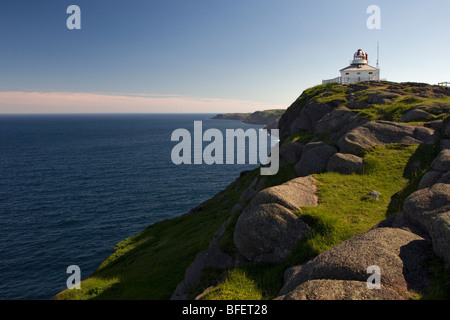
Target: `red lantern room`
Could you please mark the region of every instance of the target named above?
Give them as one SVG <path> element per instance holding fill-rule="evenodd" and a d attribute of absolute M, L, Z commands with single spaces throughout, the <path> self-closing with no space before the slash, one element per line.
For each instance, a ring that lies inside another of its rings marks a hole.
<path fill-rule="evenodd" d="M 367 53 L 365 53 L 362 49 L 358 49 L 356 53 L 354 54 L 354 58 L 351 64 L 356 65 L 368 64 L 368 57 Z"/>

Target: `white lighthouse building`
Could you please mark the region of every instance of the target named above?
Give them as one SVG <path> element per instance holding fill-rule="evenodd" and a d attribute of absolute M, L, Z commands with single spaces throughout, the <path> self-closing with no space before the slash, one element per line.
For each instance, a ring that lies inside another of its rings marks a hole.
<path fill-rule="evenodd" d="M 359 82 L 364 81 L 380 81 L 380 69 L 373 67 L 368 64 L 368 55 L 362 49 L 358 49 L 348 67 L 341 69 L 340 72 L 341 76 L 336 78 L 322 81 L 322 84 L 335 83 L 343 84 L 347 84 Z"/>

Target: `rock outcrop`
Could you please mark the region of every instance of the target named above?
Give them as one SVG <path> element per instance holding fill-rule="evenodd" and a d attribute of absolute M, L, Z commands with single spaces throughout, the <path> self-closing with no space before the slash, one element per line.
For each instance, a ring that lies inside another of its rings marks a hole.
<path fill-rule="evenodd" d="M 338 150 L 334 147 L 326 144 L 322 142 L 311 142 L 306 144 L 299 162 L 295 166 L 295 170 L 298 176 L 301 177 L 307 176 L 315 173 L 319 173 L 323 170 L 327 168 L 328 163 L 330 159 Z"/>
<path fill-rule="evenodd" d="M 220 247 L 220 242 L 227 227 L 233 219 L 234 215 L 242 209 L 241 205 L 236 204 L 231 211 L 230 217 L 215 234 L 213 240 L 205 251 L 200 252 L 186 270 L 184 279 L 179 283 L 175 291 L 172 295 L 171 300 L 183 300 L 187 299 L 187 296 L 190 289 L 202 275 L 204 269 L 209 267 L 224 268 L 230 268 L 236 265 L 234 258 L 222 251 Z"/>
<path fill-rule="evenodd" d="M 368 121 L 363 117 L 358 115 L 357 112 L 349 110 L 345 108 L 339 108 L 334 110 L 327 114 L 317 122 L 315 129 L 315 133 L 319 135 L 329 135 L 330 141 L 338 142 L 339 138 L 348 132 L 361 125 Z"/>
<path fill-rule="evenodd" d="M 346 280 L 333 280 L 321 279 L 319 280 L 310 280 L 300 284 L 297 288 L 282 296 L 276 298 L 276 300 L 403 300 L 399 294 L 390 288 L 383 285 L 377 290 L 369 290 L 366 283 L 362 281 Z"/>
<path fill-rule="evenodd" d="M 450 138 L 450 121 L 448 121 L 446 126 L 444 130 L 444 136 Z"/>
<path fill-rule="evenodd" d="M 300 142 L 295 141 L 291 141 L 286 144 L 280 147 L 279 152 L 280 161 L 279 164 L 282 165 L 288 163 L 293 162 L 301 158 L 302 153 L 303 153 L 304 146 L 305 145 Z"/>
<path fill-rule="evenodd" d="M 290 126 L 290 132 L 293 133 L 301 131 L 314 132 L 317 122 L 323 118 L 327 114 L 333 110 L 333 107 L 325 103 L 319 103 L 312 101 L 306 105 L 300 112 L 300 116 L 294 119 Z"/>
<path fill-rule="evenodd" d="M 293 267 L 287 270 L 284 285 L 277 299 L 365 299 L 386 299 L 391 300 L 412 298 L 415 292 L 424 292 L 427 288 L 429 281 L 428 271 L 422 262 L 429 257 L 432 250 L 450 264 L 450 144 L 449 140 L 442 140 L 441 144 L 442 150 L 433 162 L 430 171 L 423 176 L 418 189 L 406 199 L 402 211 L 397 217 L 386 220 L 368 232 L 354 237 L 330 249 L 303 265 Z M 367 121 L 354 110 L 369 110 L 374 104 L 384 105 L 408 95 L 404 90 L 404 85 L 391 85 L 389 93 L 369 93 L 366 99 L 362 100 L 364 91 L 370 88 L 370 84 L 349 85 L 346 108 L 335 108 L 316 122 L 306 121 L 311 125 L 302 127 L 294 124 L 304 123 L 299 119 L 290 121 L 283 119 L 282 123 L 291 123 L 289 129 L 291 134 L 296 130 L 314 130 L 315 134 L 327 134 L 330 140 L 337 142 L 337 151 L 327 160 L 322 157 L 322 162 L 328 161 L 327 170 L 346 174 L 360 171 L 363 167 L 362 155 L 367 148 L 393 143 L 418 144 L 434 144 L 441 136 L 450 137 L 450 121 L 433 120 L 435 114 L 448 112 L 448 105 L 429 107 L 415 107 L 401 116 L 400 122 L 425 121 L 432 120 L 423 126 L 417 125 L 412 126 L 384 120 Z M 380 267 L 383 279 L 379 290 L 370 290 L 367 285 L 367 268 L 370 264 Z M 450 90 L 416 84 L 413 90 L 420 97 L 450 95 Z M 306 144 L 299 162 L 308 154 Z M 415 101 L 414 98 L 405 98 L 405 101 Z M 312 103 L 305 103 L 311 107 L 316 105 Z M 292 109 L 299 109 L 298 103 Z M 297 111 L 297 116 L 301 117 L 302 113 Z M 296 166 L 297 174 L 301 173 Z"/>
<path fill-rule="evenodd" d="M 425 121 L 433 118 L 433 115 L 426 111 L 425 111 L 418 107 L 414 109 L 409 111 L 402 116 L 400 120 L 402 122 Z"/>
<path fill-rule="evenodd" d="M 422 188 L 411 194 L 404 202 L 402 211 L 398 216 L 385 220 L 366 233 L 356 236 L 324 252 L 312 260 L 302 265 L 292 267 L 286 271 L 284 285 L 277 299 L 322 300 L 342 299 L 363 300 L 385 300 L 412 299 L 416 293 L 425 293 L 429 286 L 430 272 L 423 262 L 434 252 L 450 266 L 450 186 L 449 181 L 450 167 L 448 159 L 449 143 L 444 139 L 441 144 L 441 151 L 432 164 L 432 171 L 423 177 L 420 184 Z M 380 271 L 381 284 L 379 290 L 368 287 L 369 275 L 366 269 L 371 266 L 376 266 Z"/>
<path fill-rule="evenodd" d="M 429 236 L 435 253 L 441 257 L 450 266 L 450 156 L 450 145 L 444 141 L 441 144 L 441 151 L 432 163 L 430 171 L 423 177 L 419 185 L 419 190 L 411 194 L 404 202 L 402 213 L 396 219 L 396 224 L 401 225 L 412 226 L 412 229 L 417 228 Z"/>
<path fill-rule="evenodd" d="M 450 184 L 450 139 L 445 139 L 441 141 L 441 151 L 438 156 L 434 160 L 431 166 L 431 170 L 426 173 L 422 178 L 417 189 L 421 189 L 430 187 L 436 183 L 441 183 Z"/>
<path fill-rule="evenodd" d="M 363 169 L 363 160 L 362 158 L 352 154 L 336 153 L 330 159 L 327 167 L 327 171 L 336 172 L 343 174 L 349 174 L 359 172 Z"/>
<path fill-rule="evenodd" d="M 396 299 L 409 299 L 408 292 L 412 289 L 418 292 L 422 292 L 428 287 L 428 271 L 421 267 L 421 261 L 429 256 L 429 245 L 425 239 L 411 232 L 396 228 L 378 228 L 354 237 L 324 252 L 304 265 L 292 267 L 286 271 L 285 284 L 281 290 L 279 299 L 292 299 L 300 296 L 311 295 L 312 280 L 327 280 L 334 286 L 340 287 L 338 297 L 343 298 L 357 286 L 359 293 L 353 292 L 351 299 L 379 298 L 392 297 Z M 367 287 L 367 281 L 370 275 L 367 271 L 370 266 L 379 266 L 383 287 L 377 294 Z M 330 296 L 319 294 L 324 299 L 330 299 Z M 302 293 L 306 285 L 308 289 L 308 293 Z"/>
<path fill-rule="evenodd" d="M 303 207 L 316 206 L 318 199 L 315 193 L 317 187 L 313 184 L 317 181 L 311 177 L 292 179 L 284 184 L 268 188 L 261 191 L 256 195 L 242 213 L 239 218 L 236 224 L 234 234 L 234 242 L 240 254 L 249 261 L 256 262 L 278 262 L 287 257 L 298 241 L 308 234 L 309 228 L 295 213 Z"/>
<path fill-rule="evenodd" d="M 308 177 L 296 178 L 280 185 L 264 189 L 257 193 L 248 206 L 248 208 L 254 207 L 262 204 L 275 203 L 285 207 L 290 210 L 295 211 L 299 211 L 303 207 L 317 206 L 318 202 L 318 198 L 315 192 L 317 188 L 315 184 L 317 180 L 309 175 Z"/>
<path fill-rule="evenodd" d="M 338 144 L 341 153 L 350 153 L 356 155 L 362 155 L 365 149 L 378 145 L 383 145 L 391 143 L 422 144 L 420 143 L 433 144 L 439 138 L 439 134 L 435 130 L 428 128 L 416 126 L 410 126 L 388 121 L 372 121 L 356 128 L 343 136 Z"/>
<path fill-rule="evenodd" d="M 236 215 L 240 213 L 244 209 L 242 205 L 256 195 L 263 187 L 265 182 L 265 178 L 255 178 L 246 189 L 242 191 L 239 203 L 236 203 L 231 209 L 229 218 L 224 222 L 219 230 L 215 233 L 214 238 L 207 249 L 197 254 L 193 262 L 190 264 L 185 273 L 184 279 L 179 283 L 171 298 L 173 300 L 182 300 L 187 299 L 188 293 L 191 288 L 200 278 L 203 274 L 204 270 L 211 267 L 223 269 L 239 266 L 240 262 L 236 257 L 230 255 L 222 250 L 221 245 L 224 235 L 228 227 L 232 222 Z M 246 172 L 242 172 L 243 176 L 245 176 Z M 237 185 L 237 189 L 243 186 Z M 190 212 L 187 214 L 194 214 Z"/>
<path fill-rule="evenodd" d="M 259 205 L 243 212 L 239 219 L 234 232 L 234 242 L 240 253 L 248 260 L 254 262 L 278 262 L 287 257 L 298 241 L 307 235 L 309 227 L 291 211 L 276 203 L 268 203 Z"/>

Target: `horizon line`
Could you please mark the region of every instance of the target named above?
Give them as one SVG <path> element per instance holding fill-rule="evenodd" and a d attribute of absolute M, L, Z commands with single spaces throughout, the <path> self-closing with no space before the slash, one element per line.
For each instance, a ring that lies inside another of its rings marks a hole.
<path fill-rule="evenodd" d="M 54 92 L 0 91 L 0 114 L 83 114 L 100 113 L 118 114 L 131 113 L 137 114 L 160 113 L 243 113 L 279 108 L 283 109 L 288 107 L 280 107 L 279 105 L 255 101 L 229 98 L 217 98 L 176 95 L 138 94 L 130 95 L 104 94 L 94 93 Z"/>

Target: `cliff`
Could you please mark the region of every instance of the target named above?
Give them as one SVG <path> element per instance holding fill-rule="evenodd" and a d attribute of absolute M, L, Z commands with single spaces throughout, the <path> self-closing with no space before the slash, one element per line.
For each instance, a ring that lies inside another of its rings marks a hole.
<path fill-rule="evenodd" d="M 113 252 L 81 286 L 82 290 L 66 290 L 58 294 L 55 299 L 293 299 L 310 300 L 333 299 L 394 300 L 417 299 L 449 299 L 450 229 L 450 88 L 418 83 L 369 82 L 347 85 L 320 85 L 304 91 L 279 119 L 280 141 L 280 170 L 275 176 L 259 176 L 259 169 L 243 174 L 217 195 L 180 217 L 155 223 L 138 234 L 119 243 Z M 368 288 L 368 281 L 378 270 L 381 280 L 378 291 Z"/>

